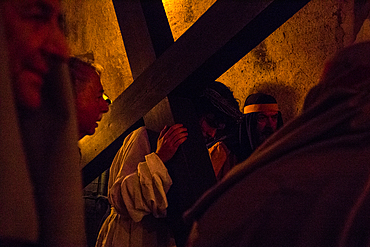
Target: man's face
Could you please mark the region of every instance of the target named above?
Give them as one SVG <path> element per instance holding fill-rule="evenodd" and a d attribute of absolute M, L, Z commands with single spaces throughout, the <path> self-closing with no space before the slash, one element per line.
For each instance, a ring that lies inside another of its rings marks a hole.
<path fill-rule="evenodd" d="M 3 20 L 8 45 L 11 76 L 17 101 L 19 105 L 28 109 L 37 109 L 41 104 L 41 89 L 44 82 L 45 75 L 49 73 L 50 69 L 56 62 L 65 61 L 68 56 L 68 47 L 63 33 L 61 27 L 61 12 L 59 0 L 4 0 L 0 2 L 0 9 Z"/>
<path fill-rule="evenodd" d="M 200 125 L 204 139 L 206 143 L 212 142 L 216 136 L 219 130 L 223 130 L 225 127 L 225 123 L 221 122 L 219 118 L 218 120 L 215 115 L 216 114 L 210 113 L 207 114 L 200 118 Z"/>
<path fill-rule="evenodd" d="M 87 70 L 88 76 L 88 80 L 83 88 L 77 94 L 76 103 L 77 117 L 80 135 L 80 139 L 86 135 L 91 135 L 95 133 L 95 128 L 98 127 L 97 122 L 101 120 L 103 114 L 109 111 L 108 103 L 104 100 L 103 95 L 104 90 L 101 84 L 99 75 L 91 68 Z"/>
<path fill-rule="evenodd" d="M 257 118 L 257 130 L 259 138 L 259 144 L 261 144 L 277 130 L 278 115 L 278 111 L 263 111 L 258 113 Z"/>
<path fill-rule="evenodd" d="M 206 143 L 208 143 L 212 141 L 216 135 L 217 131 L 217 128 L 210 126 L 210 125 L 206 120 L 204 116 L 200 121 L 200 125 L 202 132 L 202 134 Z"/>

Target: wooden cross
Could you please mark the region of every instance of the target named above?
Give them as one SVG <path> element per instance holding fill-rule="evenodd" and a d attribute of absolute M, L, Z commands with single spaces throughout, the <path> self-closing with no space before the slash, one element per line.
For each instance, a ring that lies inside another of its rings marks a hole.
<path fill-rule="evenodd" d="M 181 198 L 175 197 L 171 203 L 171 195 L 169 195 L 170 204 L 176 208 L 171 211 L 174 219 L 178 219 L 183 211 L 190 207 L 201 194 L 216 182 L 211 165 L 196 118 L 192 115 L 193 111 L 191 101 L 186 100 L 204 87 L 205 82 L 214 81 L 285 22 L 310 0 L 217 0 L 175 43 L 172 36 L 161 0 L 113 0 L 130 65 L 134 81 L 113 103 L 101 122 L 98 131 L 92 136 L 85 139 L 81 146 L 84 186 L 86 186 L 109 167 L 125 136 L 139 126 L 145 124 L 148 128 L 158 131 L 166 124 L 185 123 L 189 130 L 189 137 L 174 158 L 177 165 L 168 169 L 174 181 L 174 194 L 182 194 Z M 179 246 L 183 245 L 186 234 L 179 233 L 176 238 Z M 181 232 L 184 226 L 180 225 L 175 229 Z"/>

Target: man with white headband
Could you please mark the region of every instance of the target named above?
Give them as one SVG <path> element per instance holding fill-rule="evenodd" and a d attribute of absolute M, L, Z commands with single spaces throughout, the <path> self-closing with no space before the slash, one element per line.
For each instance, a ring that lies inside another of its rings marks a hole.
<path fill-rule="evenodd" d="M 249 157 L 252 152 L 259 146 L 269 137 L 274 133 L 280 128 L 282 127 L 283 123 L 282 117 L 278 107 L 277 101 L 273 96 L 262 93 L 256 93 L 248 96 L 245 102 L 244 107 L 243 113 L 245 114 L 245 119 L 244 123 L 241 128 L 240 135 L 241 144 L 244 150 L 243 154 L 245 159 Z"/>

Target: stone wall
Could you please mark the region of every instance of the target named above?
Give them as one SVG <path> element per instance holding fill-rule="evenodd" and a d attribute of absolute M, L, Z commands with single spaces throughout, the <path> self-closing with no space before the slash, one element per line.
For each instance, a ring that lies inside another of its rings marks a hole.
<path fill-rule="evenodd" d="M 240 102 L 241 109 L 247 96 L 258 91 L 269 93 L 277 98 L 286 121 L 291 119 L 300 112 L 306 92 L 318 82 L 322 69 L 324 61 L 339 49 L 353 42 L 357 38 L 354 30 L 355 20 L 354 0 L 312 0 L 307 5 L 242 59 L 227 71 L 218 79 L 233 90 L 235 96 Z M 103 86 L 108 94 L 114 101 L 133 81 L 123 42 L 111 0 L 101 0 L 97 1 L 85 0 L 63 0 L 67 23 L 67 36 L 73 55 L 87 54 L 105 69 L 102 78 Z M 163 0 L 164 5 L 175 41 L 216 1 L 212 0 L 197 1 L 193 0 Z M 369 23 L 366 21 L 358 36 L 360 41 L 369 39 Z"/>
<path fill-rule="evenodd" d="M 72 55 L 85 55 L 94 60 L 95 62 L 103 67 L 102 82 L 104 89 L 109 97 L 113 99 L 117 98 L 133 81 L 125 49 L 113 5 L 112 0 L 62 0 L 65 14 L 66 24 L 66 34 L 71 50 Z"/>
<path fill-rule="evenodd" d="M 351 2 L 346 4 L 336 0 L 312 0 L 308 4 L 272 34 L 219 78 L 219 80 L 230 87 L 243 106 L 245 100 L 248 95 L 259 91 L 268 93 L 275 96 L 280 106 L 285 121 L 289 120 L 298 114 L 302 107 L 305 96 L 309 90 L 318 83 L 323 67 L 324 62 L 339 49 L 353 42 L 354 36 L 352 31 L 353 23 L 353 12 L 350 8 Z M 362 39 L 370 38 L 369 33 L 361 30 Z"/>

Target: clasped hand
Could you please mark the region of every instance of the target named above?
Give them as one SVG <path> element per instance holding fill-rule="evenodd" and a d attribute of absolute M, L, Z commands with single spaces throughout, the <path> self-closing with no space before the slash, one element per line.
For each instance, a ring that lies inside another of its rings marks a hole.
<path fill-rule="evenodd" d="M 165 126 L 161 132 L 157 141 L 157 146 L 156 153 L 158 156 L 164 163 L 171 159 L 176 152 L 179 146 L 186 140 L 188 135 L 187 130 L 182 124 L 176 124 L 170 127 L 166 126 Z"/>

